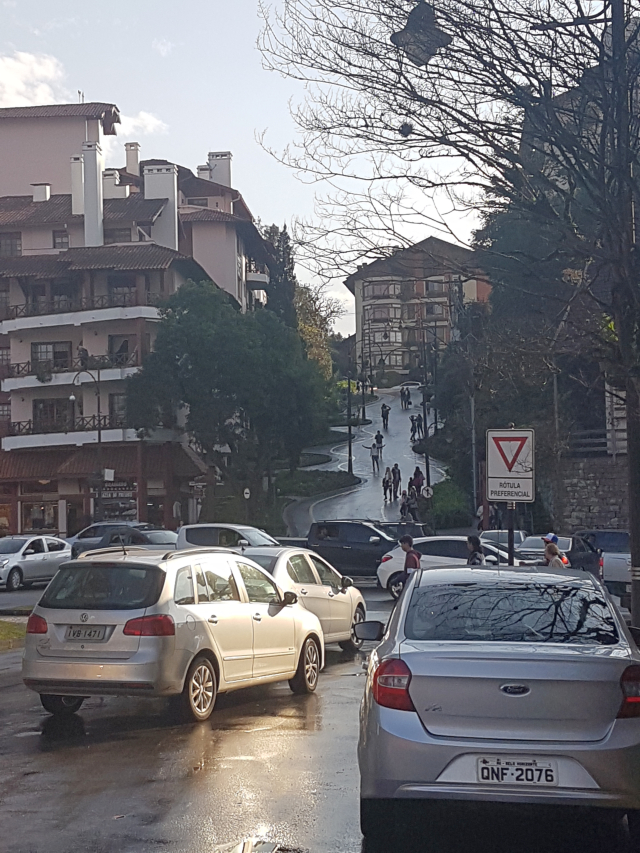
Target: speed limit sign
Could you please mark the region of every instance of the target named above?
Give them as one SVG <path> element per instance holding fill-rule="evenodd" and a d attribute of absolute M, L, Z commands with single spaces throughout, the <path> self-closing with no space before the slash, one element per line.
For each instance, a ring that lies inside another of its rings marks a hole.
<path fill-rule="evenodd" d="M 424 498 L 429 499 L 433 497 L 434 491 L 433 493 L 433 488 L 430 486 L 424 486 L 422 490 L 422 495 Z"/>

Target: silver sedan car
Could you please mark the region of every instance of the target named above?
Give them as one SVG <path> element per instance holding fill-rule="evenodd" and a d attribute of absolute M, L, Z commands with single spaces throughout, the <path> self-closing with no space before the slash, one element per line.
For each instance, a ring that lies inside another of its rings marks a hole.
<path fill-rule="evenodd" d="M 18 590 L 21 586 L 28 587 L 34 583 L 47 582 L 53 578 L 62 563 L 71 558 L 71 548 L 68 542 L 53 536 L 34 536 L 27 534 L 0 538 L 0 586 L 4 586 L 10 592 Z"/>
<path fill-rule="evenodd" d="M 366 622 L 355 628 L 361 639 L 383 639 L 371 655 L 361 717 L 358 753 L 361 778 L 361 826 L 364 835 L 392 848 L 394 807 L 398 800 L 421 801 L 424 810 L 431 799 L 595 807 L 627 815 L 634 850 L 640 850 L 640 650 L 599 581 L 589 574 L 527 570 L 499 570 L 486 568 L 424 569 L 413 574 L 385 629 L 382 623 Z"/>
<path fill-rule="evenodd" d="M 298 604 L 294 592 L 280 590 L 272 578 L 253 562 L 233 553 L 202 550 L 155 552 L 130 548 L 125 556 L 121 549 L 111 549 L 64 564 L 41 598 L 28 621 L 22 673 L 25 685 L 40 694 L 43 707 L 54 715 L 72 714 L 80 708 L 84 697 L 98 695 L 177 696 L 192 719 L 205 721 L 213 711 L 217 694 L 263 683 L 287 680 L 294 693 L 314 692 L 324 660 L 322 628 L 316 616 Z"/>
<path fill-rule="evenodd" d="M 321 623 L 326 643 L 338 643 L 344 651 L 355 652 L 361 648 L 362 642 L 354 634 L 355 625 L 366 620 L 366 606 L 362 595 L 354 586 L 351 578 L 342 575 L 314 552 L 306 549 L 282 548 L 264 548 L 245 548 L 244 553 L 270 573 L 281 588 L 295 592 L 301 604 L 317 616 Z"/>

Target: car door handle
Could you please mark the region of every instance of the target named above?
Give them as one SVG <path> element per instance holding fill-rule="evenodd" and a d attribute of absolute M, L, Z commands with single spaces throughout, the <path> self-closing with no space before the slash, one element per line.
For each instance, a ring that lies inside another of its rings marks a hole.
<path fill-rule="evenodd" d="M 208 622 L 215 625 L 216 624 L 218 624 L 218 617 L 215 615 L 211 615 L 208 620 Z"/>
<path fill-rule="evenodd" d="M 335 593 L 331 591 L 329 591 L 328 596 L 331 597 L 335 597 Z"/>
<path fill-rule="evenodd" d="M 259 622 L 261 621 L 262 617 L 260 613 L 257 613 L 253 615 L 253 620 Z"/>
<path fill-rule="evenodd" d="M 352 546 L 344 545 L 341 547 L 346 550 L 351 550 Z"/>
<path fill-rule="evenodd" d="M 305 589 L 300 589 L 300 593 L 303 595 L 307 595 L 308 593 L 309 592 Z"/>

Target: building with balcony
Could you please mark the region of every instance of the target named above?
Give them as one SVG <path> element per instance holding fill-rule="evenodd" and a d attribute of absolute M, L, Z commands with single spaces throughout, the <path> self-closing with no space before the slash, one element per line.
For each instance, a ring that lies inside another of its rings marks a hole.
<path fill-rule="evenodd" d="M 161 304 L 187 280 L 213 280 L 245 311 L 266 300 L 265 291 L 272 257 L 240 193 L 231 187 L 231 154 L 214 151 L 196 172 L 164 160 L 139 161 L 139 144 L 126 143 L 124 168 L 105 170 L 101 148 L 104 135 L 114 135 L 120 117 L 114 104 L 82 104 L 0 110 L 0 402 L 0 532 L 50 531 L 70 535 L 94 516 L 98 483 L 102 483 L 104 517 L 145 519 L 170 527 L 197 518 L 196 481 L 208 471 L 180 431 L 160 430 L 142 440 L 126 423 L 126 378 L 137 371 L 154 345 Z"/>
<path fill-rule="evenodd" d="M 345 280 L 345 284 L 355 296 L 356 336 L 356 352 L 361 371 L 372 376 L 381 371 L 389 371 L 406 377 L 421 364 L 427 348 L 430 352 L 448 343 L 454 333 L 458 315 L 465 303 L 473 301 L 487 301 L 491 286 L 475 263 L 475 255 L 471 250 L 431 237 L 385 259 L 378 260 L 363 266 Z"/>

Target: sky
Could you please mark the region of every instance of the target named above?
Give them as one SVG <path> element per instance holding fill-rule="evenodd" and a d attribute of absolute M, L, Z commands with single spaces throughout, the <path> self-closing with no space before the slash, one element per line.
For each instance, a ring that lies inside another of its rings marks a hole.
<path fill-rule="evenodd" d="M 254 216 L 264 223 L 289 224 L 294 217 L 311 218 L 317 187 L 299 180 L 292 171 L 265 152 L 256 137 L 263 132 L 270 147 L 282 151 L 297 131 L 289 114 L 289 102 L 302 100 L 301 85 L 263 69 L 256 43 L 260 27 L 256 0 L 113 0 L 99 4 L 91 0 L 0 0 L 0 107 L 78 101 L 79 90 L 86 100 L 116 103 L 124 119 L 116 140 L 109 140 L 106 158 L 108 166 L 124 165 L 124 141 L 139 141 L 142 158 L 161 157 L 193 169 L 205 162 L 208 150 L 233 152 L 232 184 L 242 193 Z M 345 301 L 347 311 L 335 328 L 346 335 L 354 329 L 353 300 L 340 283 L 332 291 Z"/>

